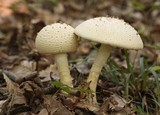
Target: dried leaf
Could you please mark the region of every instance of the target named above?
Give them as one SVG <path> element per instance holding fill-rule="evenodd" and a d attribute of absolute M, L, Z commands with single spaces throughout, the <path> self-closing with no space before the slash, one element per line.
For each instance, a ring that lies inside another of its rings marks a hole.
<path fill-rule="evenodd" d="M 16 3 L 18 0 L 1 0 L 0 2 L 0 6 L 5 7 L 9 7 Z"/>
<path fill-rule="evenodd" d="M 84 100 L 84 101 L 79 102 L 75 105 L 80 108 L 81 108 L 92 111 L 93 112 L 97 112 L 99 110 L 99 106 L 98 105 L 94 105 L 92 104 L 88 101 Z"/>
<path fill-rule="evenodd" d="M 29 9 L 27 5 L 25 4 L 19 3 L 17 6 L 17 10 L 15 10 L 19 13 L 29 14 Z"/>
<path fill-rule="evenodd" d="M 1 100 L 0 103 L 0 113 L 2 112 L 3 106 L 2 108 L 3 104 L 8 100 Z"/>
<path fill-rule="evenodd" d="M 19 92 L 21 92 L 19 88 L 19 85 L 16 83 L 15 83 L 9 79 L 7 75 L 4 73 L 3 74 L 4 78 L 7 84 L 7 87 L 6 87 L 9 93 L 16 95 L 18 95 Z"/>
<path fill-rule="evenodd" d="M 42 109 L 39 113 L 38 115 L 48 115 L 49 114 L 47 110 L 48 109 Z"/>
<path fill-rule="evenodd" d="M 11 100 L 9 104 L 10 107 L 12 107 L 16 105 L 25 105 L 26 104 L 26 100 L 23 94 L 23 92 L 19 87 L 19 85 L 9 79 L 5 73 L 3 73 L 4 78 L 7 84 L 7 90 L 8 90 L 10 94 L 12 94 Z"/>
<path fill-rule="evenodd" d="M 114 94 L 112 95 L 111 96 L 109 104 L 109 108 L 112 110 L 119 111 L 125 107 L 127 103 L 128 102 L 124 101 L 126 100 L 121 97 L 117 95 Z"/>
<path fill-rule="evenodd" d="M 40 77 L 42 82 L 46 82 L 51 81 L 51 77 L 50 79 L 51 75 L 54 80 L 59 80 L 60 79 L 58 73 L 57 68 L 56 70 L 56 65 L 52 65 L 52 64 L 44 70 L 40 71 L 39 73 L 39 77 Z M 52 72 L 52 76 L 51 74 Z"/>
<path fill-rule="evenodd" d="M 84 74 L 88 74 L 89 72 L 88 64 L 84 61 L 76 63 L 76 65 L 75 66 L 79 73 Z"/>
<path fill-rule="evenodd" d="M 36 74 L 36 70 L 35 72 L 36 68 L 36 62 L 32 61 L 30 61 L 24 60 L 26 61 L 22 61 L 20 64 L 20 65 L 15 66 L 12 70 L 15 74 L 16 76 L 15 81 L 17 82 L 21 82 L 25 79 L 28 79 L 34 77 Z"/>
<path fill-rule="evenodd" d="M 13 11 L 11 9 L 3 7 L 0 7 L 0 13 L 1 11 L 0 16 L 4 17 L 8 17 L 8 16 L 12 15 Z"/>
<path fill-rule="evenodd" d="M 157 57 L 157 64 L 160 65 L 160 53 Z"/>
<path fill-rule="evenodd" d="M 72 115 L 72 113 L 68 110 L 58 101 L 51 96 L 45 96 L 44 99 L 44 105 L 48 112 L 49 113 L 52 115 L 54 114 L 55 115 Z"/>
<path fill-rule="evenodd" d="M 0 13 L 1 11 L 0 16 L 4 17 L 11 16 L 13 12 L 10 8 L 11 6 L 15 4 L 18 0 L 1 0 L 0 3 L 1 8 L 0 6 Z"/>

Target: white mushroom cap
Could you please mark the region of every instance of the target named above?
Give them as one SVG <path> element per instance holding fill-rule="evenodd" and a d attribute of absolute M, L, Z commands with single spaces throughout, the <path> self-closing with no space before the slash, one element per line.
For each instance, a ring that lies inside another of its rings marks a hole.
<path fill-rule="evenodd" d="M 68 25 L 63 23 L 64 24 L 58 23 L 53 23 L 55 24 L 48 25 L 43 28 L 38 34 L 36 38 L 35 44 L 37 49 L 40 53 L 49 54 L 55 54 L 59 53 L 72 52 L 76 50 L 78 42 L 77 44 L 76 34 L 75 36 L 74 32 L 74 28 Z"/>
<path fill-rule="evenodd" d="M 113 46 L 125 48 L 130 49 L 139 49 L 143 48 L 143 43 L 140 36 L 136 30 L 131 26 L 122 20 L 116 18 L 106 17 L 98 17 L 96 18 L 90 19 L 86 21 L 85 21 L 79 25 L 75 28 L 75 34 L 76 34 L 81 37 L 86 39 L 101 43 L 103 44 L 107 44 Z"/>

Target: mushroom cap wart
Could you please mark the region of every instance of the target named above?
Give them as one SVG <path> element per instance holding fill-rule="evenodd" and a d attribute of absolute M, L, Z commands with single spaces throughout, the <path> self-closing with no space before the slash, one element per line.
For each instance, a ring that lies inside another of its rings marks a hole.
<path fill-rule="evenodd" d="M 41 29 L 36 38 L 35 43 L 37 49 L 40 53 L 49 54 L 55 54 L 59 53 L 74 52 L 76 49 L 78 44 L 77 42 L 76 35 L 74 33 L 74 28 L 68 25 L 63 23 L 64 24 L 59 23 L 55 23 L 53 24 L 45 26 L 43 29 Z"/>
<path fill-rule="evenodd" d="M 142 49 L 143 47 L 143 43 L 140 36 L 136 30 L 131 26 L 122 20 L 120 19 L 108 17 L 98 17 L 96 18 L 90 19 L 83 22 L 75 28 L 75 34 L 83 38 L 97 42 L 104 44 L 107 44 L 111 46 L 120 47 L 130 49 Z"/>

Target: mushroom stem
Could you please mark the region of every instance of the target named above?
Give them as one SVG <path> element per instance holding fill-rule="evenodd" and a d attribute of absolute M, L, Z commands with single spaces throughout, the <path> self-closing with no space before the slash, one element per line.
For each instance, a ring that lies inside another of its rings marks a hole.
<path fill-rule="evenodd" d="M 62 53 L 60 54 L 56 54 L 55 57 L 55 62 L 57 66 L 60 76 L 60 81 L 64 84 L 68 86 L 73 87 L 72 80 L 72 76 L 71 78 L 69 67 L 67 58 L 67 54 L 66 53 Z"/>
<path fill-rule="evenodd" d="M 87 82 L 91 82 L 89 86 L 90 89 L 94 92 L 93 95 L 94 96 L 93 99 L 93 103 L 97 103 L 96 96 L 96 89 L 98 80 L 100 73 L 108 58 L 110 54 L 111 50 L 111 46 L 102 44 L 100 47 L 100 48 L 94 62 L 90 71 L 89 76 L 87 80 Z M 91 99 L 90 97 L 90 101 L 92 101 Z"/>

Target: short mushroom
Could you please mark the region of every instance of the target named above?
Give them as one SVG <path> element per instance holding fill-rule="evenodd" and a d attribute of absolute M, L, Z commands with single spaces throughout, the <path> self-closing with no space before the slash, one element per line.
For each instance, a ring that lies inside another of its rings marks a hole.
<path fill-rule="evenodd" d="M 53 23 L 55 24 L 48 25 L 41 29 L 37 36 L 35 41 L 35 45 L 38 51 L 43 54 L 54 54 L 55 63 L 56 63 L 60 76 L 60 80 L 62 83 L 71 87 L 73 87 L 72 81 L 72 77 L 71 77 L 69 68 L 68 64 L 67 55 L 66 53 L 70 52 L 74 52 L 76 50 L 78 42 L 77 44 L 77 41 L 76 36 L 74 33 L 74 28 L 64 23 L 63 24 L 59 23 Z"/>
<path fill-rule="evenodd" d="M 75 28 L 75 34 L 85 39 L 101 43 L 101 45 L 97 54 L 94 62 L 90 71 L 89 76 L 87 80 L 87 82 L 91 82 L 89 87 L 90 87 L 91 90 L 94 91 L 93 96 L 94 94 L 93 101 L 90 99 L 93 103 L 97 103 L 96 96 L 96 92 L 97 82 L 102 68 L 105 64 L 109 56 L 112 49 L 112 47 L 119 47 L 129 49 L 142 49 L 143 47 L 143 43 L 140 36 L 136 30 L 131 26 L 122 20 L 120 19 L 108 17 L 99 17 L 91 19 L 90 19 L 83 22 Z"/>

